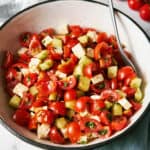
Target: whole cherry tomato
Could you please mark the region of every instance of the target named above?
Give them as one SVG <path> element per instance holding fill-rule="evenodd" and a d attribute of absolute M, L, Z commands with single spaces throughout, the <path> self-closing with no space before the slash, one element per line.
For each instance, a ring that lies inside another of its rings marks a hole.
<path fill-rule="evenodd" d="M 146 4 L 140 8 L 140 15 L 142 19 L 146 21 L 150 21 L 150 4 Z"/>
<path fill-rule="evenodd" d="M 22 126 L 28 126 L 28 124 L 30 120 L 30 116 L 29 112 L 23 109 L 17 109 L 13 116 L 13 120 L 18 124 Z"/>
<path fill-rule="evenodd" d="M 68 124 L 67 127 L 67 134 L 69 138 L 72 143 L 76 143 L 79 139 L 81 135 L 80 127 L 78 123 L 76 122 L 72 122 Z"/>
<path fill-rule="evenodd" d="M 72 89 L 68 90 L 67 90 L 64 95 L 64 101 L 74 100 L 78 97 L 77 96 L 76 90 Z"/>
<path fill-rule="evenodd" d="M 120 131 L 121 129 L 125 128 L 128 122 L 127 118 L 124 116 L 119 116 L 121 117 L 117 117 L 112 120 L 111 125 L 112 130 L 116 131 Z"/>
<path fill-rule="evenodd" d="M 139 10 L 143 5 L 144 4 L 143 0 L 128 0 L 128 5 L 131 9 L 135 10 Z"/>
<path fill-rule="evenodd" d="M 52 127 L 50 130 L 49 135 L 50 140 L 55 143 L 60 144 L 64 144 L 65 142 L 64 138 L 61 133 L 60 133 L 56 127 Z"/>

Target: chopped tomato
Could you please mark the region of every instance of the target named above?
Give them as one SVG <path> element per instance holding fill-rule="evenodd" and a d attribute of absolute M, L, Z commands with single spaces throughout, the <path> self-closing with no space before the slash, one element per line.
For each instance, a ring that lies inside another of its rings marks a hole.
<path fill-rule="evenodd" d="M 140 109 L 142 105 L 142 104 L 133 100 L 130 101 L 132 105 L 134 110 L 136 111 Z"/>
<path fill-rule="evenodd" d="M 39 34 L 40 39 L 42 39 L 47 36 L 52 36 L 54 33 L 54 29 L 50 28 L 49 28 L 42 30 Z"/>
<path fill-rule="evenodd" d="M 112 90 L 118 89 L 117 88 L 118 85 L 117 84 L 117 79 L 115 78 L 114 78 L 110 80 L 110 86 Z"/>
<path fill-rule="evenodd" d="M 37 74 L 35 73 L 31 73 L 27 75 L 26 75 L 23 80 L 24 85 L 28 86 L 29 87 L 33 85 L 37 80 Z"/>
<path fill-rule="evenodd" d="M 74 100 L 78 97 L 77 96 L 76 90 L 72 89 L 68 90 L 67 90 L 64 95 L 64 101 Z"/>
<path fill-rule="evenodd" d="M 69 138 L 72 143 L 76 143 L 79 139 L 81 135 L 80 127 L 78 123 L 76 122 L 72 122 L 68 124 L 67 127 L 67 134 Z"/>
<path fill-rule="evenodd" d="M 101 32 L 98 34 L 97 41 L 99 43 L 100 43 L 104 41 L 107 42 L 108 41 L 108 37 L 106 33 L 107 32 Z"/>
<path fill-rule="evenodd" d="M 19 38 L 21 46 L 26 47 L 28 48 L 31 41 L 31 40 L 33 33 L 29 32 L 25 32 L 21 34 Z"/>
<path fill-rule="evenodd" d="M 112 130 L 116 131 L 120 131 L 122 129 L 126 127 L 128 122 L 126 117 L 124 116 L 120 116 L 122 117 L 117 117 L 112 120 L 111 125 Z"/>
<path fill-rule="evenodd" d="M 70 27 L 69 25 L 69 29 L 71 33 L 71 37 L 74 37 L 72 38 L 77 37 L 81 36 L 83 32 L 81 27 L 77 25 L 71 25 Z"/>
<path fill-rule="evenodd" d="M 112 132 L 112 130 L 110 126 L 105 126 L 101 128 L 98 132 L 100 136 L 100 138 L 107 138 L 111 136 Z"/>
<path fill-rule="evenodd" d="M 100 117 L 101 123 L 105 125 L 109 125 L 112 118 L 112 116 L 110 112 L 106 110 L 105 110 L 100 113 Z"/>
<path fill-rule="evenodd" d="M 136 91 L 136 89 L 126 86 L 124 86 L 120 89 L 122 89 L 122 91 L 126 93 L 128 97 L 130 97 L 134 96 L 134 95 Z"/>
<path fill-rule="evenodd" d="M 36 130 L 37 128 L 37 122 L 35 117 L 32 117 L 32 119 L 31 117 L 28 125 L 28 129 L 31 130 Z"/>

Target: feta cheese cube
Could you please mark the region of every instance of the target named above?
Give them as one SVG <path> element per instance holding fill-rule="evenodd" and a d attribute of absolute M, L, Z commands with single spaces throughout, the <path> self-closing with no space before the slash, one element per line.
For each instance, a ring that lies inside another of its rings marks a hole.
<path fill-rule="evenodd" d="M 60 129 L 61 132 L 64 137 L 64 138 L 68 138 L 67 132 L 67 128 L 64 128 Z"/>
<path fill-rule="evenodd" d="M 86 109 L 84 112 L 81 112 L 79 113 L 81 117 L 87 116 L 89 113 Z"/>
<path fill-rule="evenodd" d="M 25 47 L 23 47 L 19 49 L 17 53 L 18 53 L 18 55 L 24 54 L 28 49 Z"/>
<path fill-rule="evenodd" d="M 76 57 L 80 58 L 79 59 L 83 57 L 85 55 L 85 51 L 81 44 L 79 43 L 77 44 L 73 47 L 72 46 L 72 51 Z"/>
<path fill-rule="evenodd" d="M 13 93 L 21 97 L 23 97 L 23 93 L 28 91 L 28 87 L 21 83 L 19 83 L 14 87 L 13 92 Z"/>
<path fill-rule="evenodd" d="M 55 73 L 55 75 L 62 79 L 67 77 L 67 74 L 66 74 L 62 72 L 57 70 Z"/>
<path fill-rule="evenodd" d="M 104 78 L 102 74 L 100 74 L 102 73 L 98 74 L 91 78 L 92 83 L 95 84 L 99 83 L 100 82 L 104 81 Z"/>
<path fill-rule="evenodd" d="M 87 35 L 93 42 L 96 42 L 97 40 L 97 35 L 96 31 L 89 31 L 88 30 Z"/>
<path fill-rule="evenodd" d="M 54 40 L 48 35 L 42 40 L 42 44 L 46 47 Z"/>
<path fill-rule="evenodd" d="M 29 69 L 25 68 L 22 68 L 20 69 L 22 74 L 25 76 L 28 74 L 29 74 Z"/>
<path fill-rule="evenodd" d="M 59 34 L 68 34 L 69 33 L 68 26 L 69 25 L 65 24 L 60 26 L 56 29 L 56 33 Z"/>
<path fill-rule="evenodd" d="M 38 125 L 37 131 L 37 135 L 39 139 L 44 139 L 48 138 L 49 130 L 50 132 L 50 125 L 48 124 L 40 124 L 42 125 Z"/>
<path fill-rule="evenodd" d="M 96 95 L 91 95 L 90 98 L 94 100 L 98 100 L 102 97 L 100 95 L 94 94 Z"/>
<path fill-rule="evenodd" d="M 38 67 L 41 62 L 41 60 L 37 58 L 32 58 L 29 63 L 29 71 L 33 73 L 39 73 L 39 71 Z"/>
<path fill-rule="evenodd" d="M 130 109 L 132 107 L 131 103 L 125 98 L 123 98 L 119 100 L 118 103 L 126 110 Z"/>

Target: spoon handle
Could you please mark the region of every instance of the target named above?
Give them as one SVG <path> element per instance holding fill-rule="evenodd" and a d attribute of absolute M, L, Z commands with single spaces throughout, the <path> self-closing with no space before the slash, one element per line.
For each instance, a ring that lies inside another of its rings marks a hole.
<path fill-rule="evenodd" d="M 109 0 L 109 8 L 110 12 L 113 25 L 116 37 L 118 46 L 119 48 L 119 50 L 121 54 L 121 56 L 125 64 L 131 66 L 134 70 L 136 73 L 137 71 L 135 67 L 131 61 L 126 55 L 121 45 L 121 41 L 120 40 L 118 31 L 117 26 L 115 15 L 114 10 L 113 1 L 111 0 Z"/>

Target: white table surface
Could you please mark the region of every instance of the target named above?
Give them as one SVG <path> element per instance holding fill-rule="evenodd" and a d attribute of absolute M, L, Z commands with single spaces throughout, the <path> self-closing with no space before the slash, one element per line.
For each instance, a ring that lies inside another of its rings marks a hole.
<path fill-rule="evenodd" d="M 6 130 L 1 124 L 0 127 L 0 149 L 3 150 L 40 150 L 42 149 L 33 146 L 24 142 L 21 140 L 17 138 Z M 22 9 L 28 6 L 38 2 L 42 1 L 44 0 L 0 0 L 0 24 L 10 17 L 10 16 L 16 12 L 16 10 L 13 10 L 13 5 L 15 5 L 15 1 L 17 3 L 22 3 L 25 5 L 18 5 L 21 7 L 18 9 Z M 145 32 L 149 33 L 148 34 L 150 38 L 150 23 L 146 22 L 141 20 L 138 13 L 129 9 L 127 5 L 127 2 L 125 1 L 114 0 L 115 6 L 115 7 L 124 12 L 133 18 L 145 31 Z M 12 10 L 9 13 L 7 10 L 8 5 L 6 4 L 10 4 L 10 2 L 12 6 L 11 7 Z M 107 0 L 96 0 L 105 3 L 107 3 Z M 5 4 L 5 7 L 1 7 L 2 5 L 4 6 Z M 3 17 L 4 16 L 6 17 Z"/>

